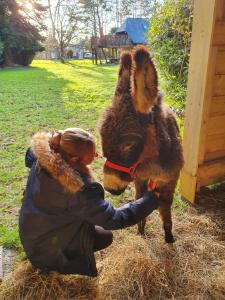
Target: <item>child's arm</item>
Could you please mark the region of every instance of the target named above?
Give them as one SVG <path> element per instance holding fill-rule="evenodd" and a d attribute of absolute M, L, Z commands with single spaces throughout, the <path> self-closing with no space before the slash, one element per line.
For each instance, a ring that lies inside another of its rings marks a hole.
<path fill-rule="evenodd" d="M 25 166 L 29 168 L 31 168 L 33 163 L 36 161 L 36 158 L 30 148 L 28 148 L 27 152 L 26 150 L 25 161 Z"/>
<path fill-rule="evenodd" d="M 119 229 L 126 227 L 131 226 L 137 223 L 142 219 L 149 215 L 153 210 L 158 208 L 159 204 L 158 202 L 158 198 L 153 192 L 149 192 L 145 193 L 143 197 L 135 201 L 129 203 L 119 208 L 114 208 L 111 204 L 104 200 L 104 193 L 101 186 L 95 183 L 85 189 L 81 194 L 80 204 L 79 211 L 79 217 L 83 218 L 88 222 L 97 225 L 101 226 L 106 229 L 112 230 Z"/>

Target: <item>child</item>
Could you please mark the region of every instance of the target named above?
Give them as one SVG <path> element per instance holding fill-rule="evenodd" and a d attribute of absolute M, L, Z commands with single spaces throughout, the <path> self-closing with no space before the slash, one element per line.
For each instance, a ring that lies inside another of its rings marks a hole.
<path fill-rule="evenodd" d="M 43 132 L 37 133 L 32 137 L 31 146 L 26 153 L 25 164 L 31 169 L 29 176 L 22 206 L 20 212 L 19 225 L 20 239 L 28 258 L 33 265 L 44 271 L 57 271 L 63 274 L 77 274 L 93 276 L 97 274 L 94 252 L 107 247 L 112 243 L 112 234 L 111 230 L 120 229 L 136 224 L 158 207 L 158 198 L 154 193 L 148 192 L 141 198 L 136 201 L 128 203 L 120 208 L 115 208 L 109 203 L 104 200 L 104 191 L 101 185 L 93 180 L 89 167 L 96 155 L 96 148 L 93 136 L 86 131 L 76 128 L 70 128 L 51 135 Z"/>

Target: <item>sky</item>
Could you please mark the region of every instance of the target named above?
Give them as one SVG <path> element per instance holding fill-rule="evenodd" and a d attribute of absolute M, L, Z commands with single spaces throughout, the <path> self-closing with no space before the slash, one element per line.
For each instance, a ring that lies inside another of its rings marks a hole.
<path fill-rule="evenodd" d="M 107 21 L 103 22 L 103 28 L 104 34 L 108 34 L 110 31 L 112 27 L 116 27 L 117 25 L 121 26 L 124 20 L 120 18 L 120 21 L 118 25 L 118 18 L 116 21 L 116 17 L 114 14 L 114 17 L 110 11 L 109 13 L 108 11 L 106 20 Z M 74 39 L 73 42 L 75 43 L 84 38 L 87 36 L 89 37 L 92 33 L 85 24 L 81 25 L 82 24 L 78 25 L 81 27 L 82 26 L 86 29 L 86 33 L 79 33 L 79 34 L 78 38 Z M 45 22 L 47 26 L 47 28 L 51 28 L 51 23 L 49 15 L 47 13 L 47 19 L 46 17 Z M 40 3 L 46 6 L 48 5 L 48 0 L 39 0 Z M 120 2 L 120 0 L 112 0 L 113 1 L 109 1 L 110 5 L 112 3 L 114 3 L 115 5 L 116 1 L 118 1 L 119 4 Z M 53 5 L 57 3 L 58 0 L 50 0 Z M 71 1 L 74 3 L 78 2 L 78 0 L 69 0 L 67 1 Z M 161 2 L 164 0 L 159 0 L 157 1 Z M 138 5 L 136 5 L 137 9 L 138 12 Z M 135 2 L 138 3 L 138 0 Z M 47 35 L 45 32 L 44 35 Z"/>

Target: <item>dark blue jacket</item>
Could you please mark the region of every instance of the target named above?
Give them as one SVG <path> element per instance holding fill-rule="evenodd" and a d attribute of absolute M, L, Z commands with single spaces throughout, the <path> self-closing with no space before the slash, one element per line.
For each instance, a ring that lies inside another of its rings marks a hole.
<path fill-rule="evenodd" d="M 28 257 L 34 266 L 46 271 L 53 270 L 57 271 L 63 274 L 80 274 L 92 276 L 96 276 L 97 273 L 93 250 L 94 225 L 98 225 L 110 230 L 121 229 L 135 224 L 152 212 L 158 205 L 156 197 L 152 194 L 148 193 L 142 198 L 134 202 L 131 202 L 119 208 L 115 208 L 108 202 L 104 200 L 104 191 L 102 187 L 99 183 L 90 181 L 90 178 L 80 173 L 80 175 L 85 185 L 76 193 L 69 193 L 63 189 L 62 185 L 54 178 L 42 167 L 38 163 L 36 158 L 30 149 L 26 154 L 26 166 L 31 168 L 22 205 L 20 212 L 19 223 L 19 229 L 21 242 Z"/>

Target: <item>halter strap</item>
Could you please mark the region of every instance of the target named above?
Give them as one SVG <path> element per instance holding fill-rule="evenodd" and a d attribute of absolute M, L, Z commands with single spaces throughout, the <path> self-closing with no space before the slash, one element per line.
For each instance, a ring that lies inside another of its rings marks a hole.
<path fill-rule="evenodd" d="M 127 167 L 121 166 L 117 164 L 113 163 L 108 160 L 105 161 L 105 166 L 106 166 L 113 169 L 126 173 L 130 174 L 132 181 L 134 180 L 135 173 L 137 166 L 141 163 L 138 161 L 130 167 Z M 150 179 L 147 186 L 147 190 L 149 191 L 153 191 L 154 189 L 159 187 L 158 182 L 154 180 Z"/>
<path fill-rule="evenodd" d="M 126 167 L 113 163 L 108 160 L 105 161 L 105 166 L 106 166 L 113 169 L 126 173 L 128 173 L 133 181 L 134 178 L 136 169 L 140 162 L 138 161 L 135 163 L 130 167 Z"/>

